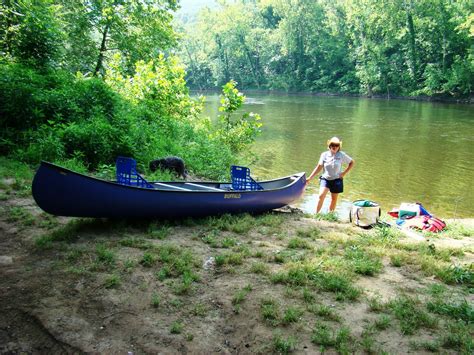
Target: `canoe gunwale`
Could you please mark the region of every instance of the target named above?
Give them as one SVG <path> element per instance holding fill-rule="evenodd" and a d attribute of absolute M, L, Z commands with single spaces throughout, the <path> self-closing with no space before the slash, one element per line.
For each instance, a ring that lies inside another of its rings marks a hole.
<path fill-rule="evenodd" d="M 206 190 L 194 190 L 184 191 L 155 188 L 153 189 L 135 186 L 124 185 L 114 181 L 101 179 L 101 178 L 94 177 L 77 172 L 71 170 L 46 161 L 40 163 L 50 169 L 54 169 L 64 173 L 77 175 L 83 178 L 106 184 L 112 184 L 124 188 L 143 191 L 166 193 L 184 193 L 182 194 L 199 193 L 213 194 L 234 193 L 244 194 L 251 193 L 265 193 L 274 192 L 287 189 L 297 183 L 305 174 L 305 172 L 301 172 L 275 179 L 262 181 L 258 181 L 258 183 L 263 184 L 271 183 L 287 179 L 292 182 L 277 188 L 260 190 L 256 191 L 250 190 L 224 190 L 220 191 Z M 155 182 L 148 182 L 153 185 L 159 183 L 168 184 L 172 186 L 177 183 L 186 183 L 187 181 L 153 181 Z M 188 181 L 190 183 L 213 184 L 231 184 L 231 182 L 193 181 Z M 294 180 L 290 178 L 295 177 Z"/>

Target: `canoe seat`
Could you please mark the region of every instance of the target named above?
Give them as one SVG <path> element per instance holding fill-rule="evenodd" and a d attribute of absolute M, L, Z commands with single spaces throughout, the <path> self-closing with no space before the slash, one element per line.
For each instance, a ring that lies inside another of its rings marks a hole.
<path fill-rule="evenodd" d="M 221 189 L 212 187 L 199 184 L 191 183 L 185 183 L 185 185 L 187 185 L 199 188 L 200 189 L 215 191 L 227 191 Z"/>
<path fill-rule="evenodd" d="M 154 189 L 153 185 L 147 182 L 136 170 L 136 162 L 133 158 L 125 157 L 117 157 L 116 164 L 116 177 L 117 183 L 124 185 L 131 186 L 147 188 Z"/>
<path fill-rule="evenodd" d="M 253 179 L 250 175 L 250 169 L 246 167 L 232 165 L 231 167 L 231 171 L 232 189 L 242 191 L 247 190 L 254 191 L 259 190 L 263 190 L 263 187 Z"/>

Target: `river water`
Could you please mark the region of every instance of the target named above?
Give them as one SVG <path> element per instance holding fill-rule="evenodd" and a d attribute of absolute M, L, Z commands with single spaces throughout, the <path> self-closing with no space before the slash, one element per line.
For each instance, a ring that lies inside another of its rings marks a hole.
<path fill-rule="evenodd" d="M 421 202 L 427 210 L 443 218 L 474 217 L 474 105 L 446 104 L 414 101 L 296 95 L 260 94 L 249 93 L 242 111 L 259 113 L 262 117 L 262 133 L 252 147 L 258 159 L 250 165 L 252 175 L 258 179 L 271 179 L 303 171 L 309 175 L 317 163 L 321 152 L 327 149 L 326 142 L 332 136 L 339 136 L 343 142 L 342 149 L 356 161 L 355 168 L 344 178 L 345 190 L 340 197 L 337 212 L 343 218 L 347 217 L 351 201 L 358 199 L 370 199 L 381 204 L 383 212 L 399 206 L 401 202 Z M 318 188 L 316 178 L 308 187 L 303 198 L 295 204 L 307 212 L 314 212 Z M 218 114 L 219 94 L 206 95 L 204 115 L 215 119 Z M 329 203 L 328 199 L 323 209 L 327 209 Z"/>

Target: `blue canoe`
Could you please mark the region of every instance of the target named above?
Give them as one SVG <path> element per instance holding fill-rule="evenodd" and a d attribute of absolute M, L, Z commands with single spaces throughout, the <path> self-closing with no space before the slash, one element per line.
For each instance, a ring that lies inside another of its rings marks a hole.
<path fill-rule="evenodd" d="M 61 216 L 107 218 L 171 218 L 196 217 L 232 213 L 259 213 L 282 207 L 289 204 L 299 198 L 304 193 L 306 177 L 304 172 L 274 180 L 258 182 L 259 190 L 234 190 L 232 183 L 206 182 L 146 182 L 146 187 L 130 186 L 114 181 L 108 181 L 84 175 L 47 162 L 42 162 L 34 178 L 32 188 L 33 197 L 40 208 L 51 214 Z"/>

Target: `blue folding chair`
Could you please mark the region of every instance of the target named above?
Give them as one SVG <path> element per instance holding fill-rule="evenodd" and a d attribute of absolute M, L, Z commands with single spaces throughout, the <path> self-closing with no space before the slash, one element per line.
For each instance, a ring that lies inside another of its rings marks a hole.
<path fill-rule="evenodd" d="M 147 188 L 154 189 L 153 185 L 147 182 L 136 170 L 136 162 L 133 158 L 125 157 L 117 157 L 116 164 L 116 177 L 117 183 L 124 185 L 131 186 Z"/>
<path fill-rule="evenodd" d="M 232 165 L 231 167 L 231 171 L 232 189 L 242 191 L 250 191 L 263 190 L 263 187 L 253 179 L 250 175 L 250 169 L 246 167 Z"/>

